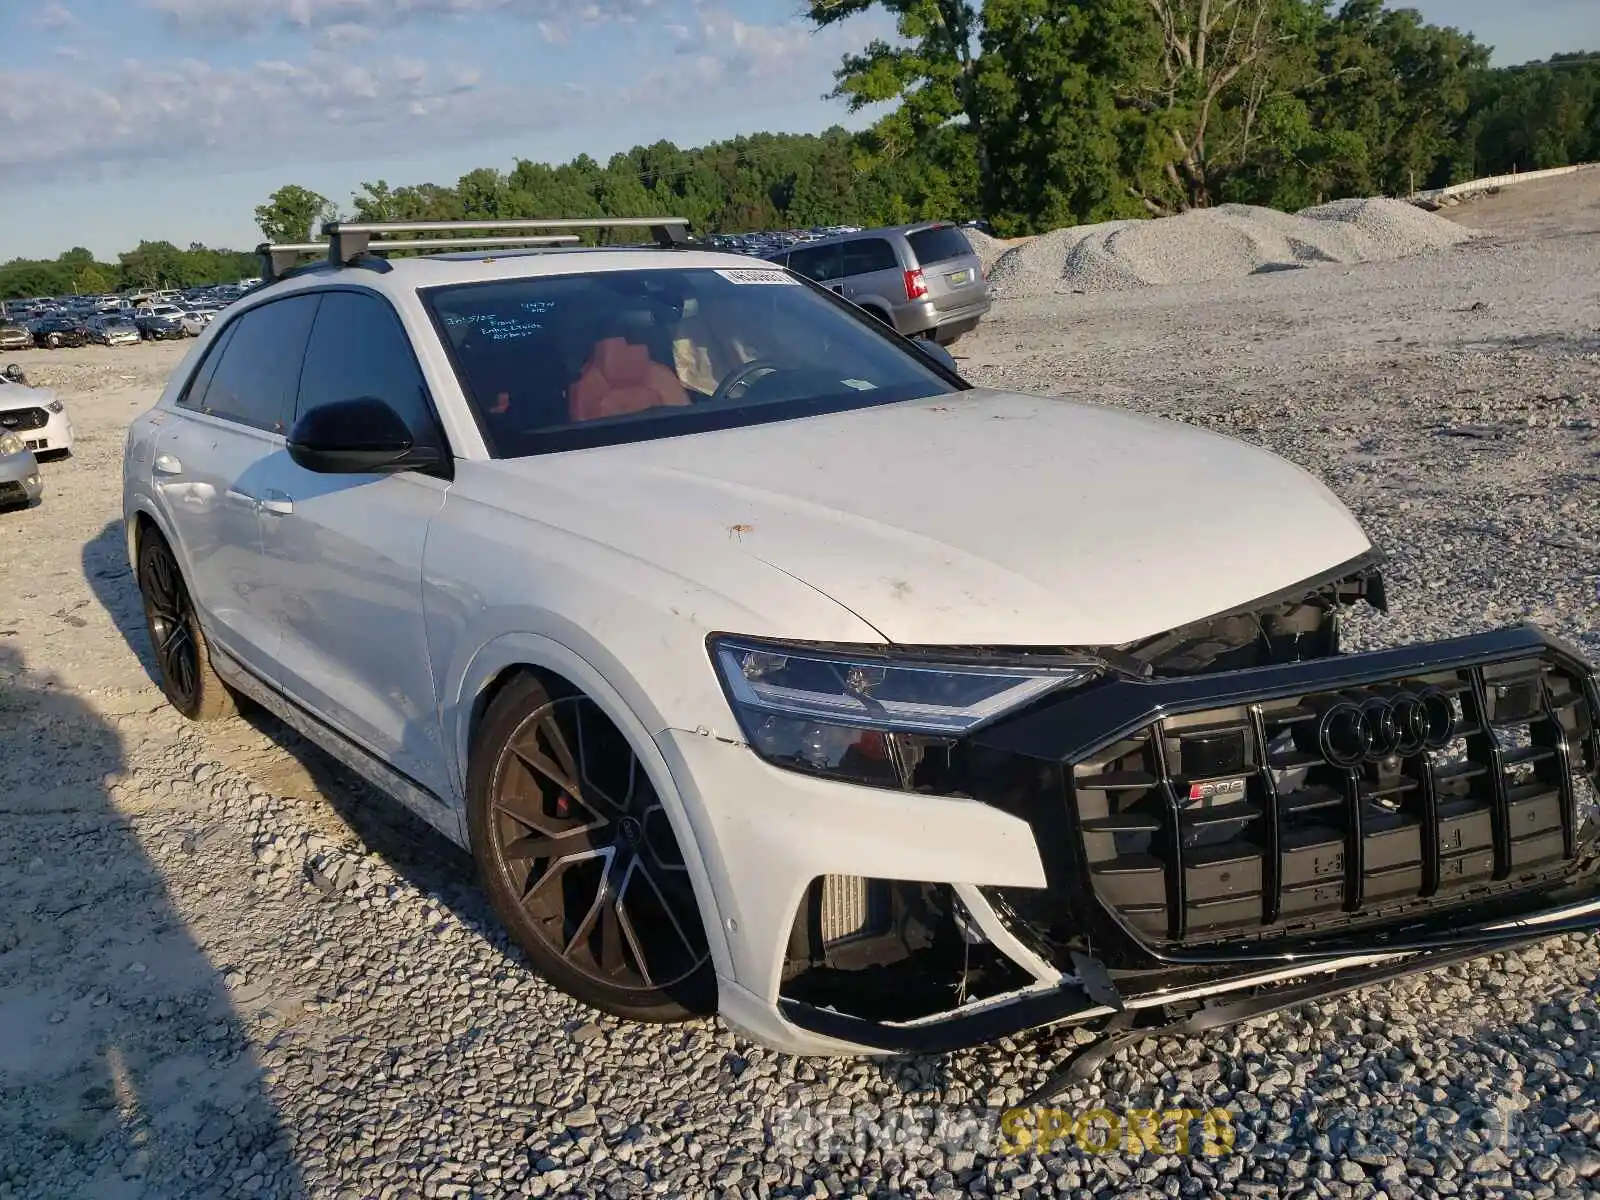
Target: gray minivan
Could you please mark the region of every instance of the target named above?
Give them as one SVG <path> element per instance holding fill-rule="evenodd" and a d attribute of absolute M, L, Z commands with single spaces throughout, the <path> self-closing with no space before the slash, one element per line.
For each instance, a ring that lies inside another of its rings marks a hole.
<path fill-rule="evenodd" d="M 893 326 L 900 334 L 930 338 L 946 346 L 976 327 L 991 305 L 982 265 L 960 228 L 947 222 L 926 222 L 917 224 L 865 230 L 799 243 L 765 256 L 832 289 Z"/>

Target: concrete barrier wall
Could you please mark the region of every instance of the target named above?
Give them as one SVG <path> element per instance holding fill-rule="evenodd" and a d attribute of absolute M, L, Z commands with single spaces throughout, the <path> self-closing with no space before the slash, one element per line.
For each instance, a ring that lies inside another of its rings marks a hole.
<path fill-rule="evenodd" d="M 1441 188 L 1417 192 L 1414 199 L 1439 199 L 1483 191 L 1493 188 L 1557 177 L 1587 170 L 1600 165 L 1591 163 L 1483 178 Z"/>

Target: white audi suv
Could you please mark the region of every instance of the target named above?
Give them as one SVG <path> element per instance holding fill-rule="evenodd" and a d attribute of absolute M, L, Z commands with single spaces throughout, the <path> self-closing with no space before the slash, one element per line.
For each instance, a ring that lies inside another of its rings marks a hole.
<path fill-rule="evenodd" d="M 1310 474 L 1265 451 L 1181 424 L 1094 404 L 973 388 L 939 346 L 905 339 L 809 279 L 688 243 L 681 222 L 659 219 L 651 247 L 576 248 L 565 224 L 328 226 L 326 245 L 264 248 L 268 280 L 207 326 L 155 406 L 132 424 L 125 453 L 125 528 L 166 695 L 189 718 L 224 717 L 241 695 L 269 708 L 472 853 L 494 907 L 538 974 L 602 1011 L 649 1021 L 713 1012 L 773 1047 L 816 1054 L 939 1051 L 1043 1025 L 1213 1024 L 1466 955 L 1600 923 L 1594 804 L 1597 684 L 1579 654 L 1531 626 L 1364 654 L 1340 653 L 1340 615 L 1353 604 L 1384 606 L 1380 556 L 1344 505 Z"/>

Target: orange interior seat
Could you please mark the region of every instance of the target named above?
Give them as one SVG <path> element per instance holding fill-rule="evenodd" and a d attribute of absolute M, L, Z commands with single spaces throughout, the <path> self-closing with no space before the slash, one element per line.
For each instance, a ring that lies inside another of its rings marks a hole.
<path fill-rule="evenodd" d="M 577 381 L 569 391 L 569 419 L 575 422 L 625 415 L 660 406 L 687 406 L 690 402 L 689 395 L 674 370 L 652 359 L 646 346 L 631 343 L 620 337 L 608 337 L 597 342 Z"/>

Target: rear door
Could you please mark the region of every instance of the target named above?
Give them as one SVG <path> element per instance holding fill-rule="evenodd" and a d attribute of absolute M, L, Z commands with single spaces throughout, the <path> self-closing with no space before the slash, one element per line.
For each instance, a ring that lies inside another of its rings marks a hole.
<path fill-rule="evenodd" d="M 865 237 L 843 242 L 844 296 L 858 304 L 886 309 L 892 313 L 894 308 L 907 302 L 905 270 L 891 242 L 885 237 Z"/>
<path fill-rule="evenodd" d="M 922 271 L 929 298 L 938 312 L 954 311 L 980 302 L 987 295 L 981 262 L 959 227 L 942 225 L 909 232 L 906 237 Z"/>
<path fill-rule="evenodd" d="M 283 434 L 292 406 L 305 344 L 317 306 L 316 298 L 300 294 L 262 305 L 236 317 L 212 346 L 155 445 L 153 483 L 177 538 L 189 586 L 212 642 L 262 678 L 271 678 L 279 638 L 277 623 L 264 594 L 258 511 L 264 487 L 263 465 L 283 448 Z"/>
<path fill-rule="evenodd" d="M 438 706 L 425 636 L 421 596 L 423 552 L 431 520 L 445 502 L 447 479 L 413 472 L 390 475 L 326 475 L 300 468 L 281 447 L 263 465 L 262 547 L 270 605 L 279 620 L 280 640 L 273 681 L 284 693 L 350 739 L 441 798 L 451 793 L 439 736 Z M 299 382 L 295 420 L 323 404 L 364 397 L 382 398 L 405 419 L 417 443 L 446 446 L 409 339 L 386 297 L 363 290 L 323 290 Z"/>

